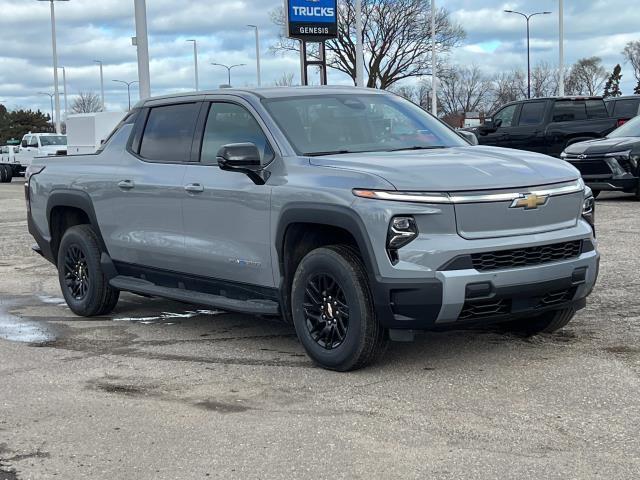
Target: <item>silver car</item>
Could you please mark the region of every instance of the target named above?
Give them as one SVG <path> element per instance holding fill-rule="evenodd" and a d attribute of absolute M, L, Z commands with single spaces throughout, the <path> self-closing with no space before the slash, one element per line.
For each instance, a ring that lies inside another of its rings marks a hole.
<path fill-rule="evenodd" d="M 120 290 L 264 316 L 279 316 L 292 323 L 308 355 L 323 368 L 345 371 L 366 366 L 383 352 L 388 340 L 410 341 L 416 331 L 493 323 L 527 334 L 563 328 L 584 305 L 597 279 L 599 258 L 594 231 L 594 202 L 578 171 L 566 162 L 535 153 L 474 145 L 415 105 L 392 94 L 376 90 L 326 87 L 304 87 L 249 90 L 225 90 L 150 99 L 137 104 L 96 155 L 36 159 L 27 173 L 26 195 L 29 207 L 29 230 L 38 242 L 38 251 L 58 267 L 61 289 L 70 308 L 80 316 L 105 315 L 115 308 Z"/>

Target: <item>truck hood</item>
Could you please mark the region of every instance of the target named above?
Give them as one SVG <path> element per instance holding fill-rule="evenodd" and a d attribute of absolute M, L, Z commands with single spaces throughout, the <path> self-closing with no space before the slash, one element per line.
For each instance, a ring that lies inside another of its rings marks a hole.
<path fill-rule="evenodd" d="M 56 155 L 58 151 L 66 152 L 67 150 L 67 146 L 65 145 L 56 145 L 52 146 L 43 146 L 39 148 L 38 152 L 38 156 L 43 156 Z"/>
<path fill-rule="evenodd" d="M 640 138 L 636 137 L 622 137 L 618 138 L 605 138 L 581 142 L 568 146 L 565 151 L 567 154 L 574 155 L 580 155 L 582 154 L 591 156 L 615 152 L 619 152 L 629 150 L 640 145 Z"/>
<path fill-rule="evenodd" d="M 564 161 L 536 153 L 495 147 L 469 146 L 431 150 L 350 154 L 316 157 L 310 158 L 310 164 L 319 166 L 359 171 L 382 177 L 400 190 L 419 191 L 438 191 L 443 192 L 515 188 L 564 182 L 578 179 L 580 175 L 576 169 Z"/>

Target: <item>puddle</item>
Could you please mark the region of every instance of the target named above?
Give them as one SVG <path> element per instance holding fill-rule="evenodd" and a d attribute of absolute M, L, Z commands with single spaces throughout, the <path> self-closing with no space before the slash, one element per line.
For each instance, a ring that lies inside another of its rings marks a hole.
<path fill-rule="evenodd" d="M 50 341 L 55 339 L 53 332 L 43 324 L 25 320 L 17 316 L 10 314 L 9 310 L 13 305 L 0 298 L 0 339 L 24 343 L 41 343 Z"/>
<path fill-rule="evenodd" d="M 182 313 L 168 312 L 164 312 L 157 316 L 145 317 L 128 317 L 114 318 L 113 321 L 128 322 L 138 322 L 147 325 L 165 322 L 165 325 L 173 325 L 176 323 L 166 323 L 167 320 L 183 319 L 187 319 L 203 315 L 211 315 L 209 316 L 221 315 L 227 312 L 222 311 L 213 310 L 197 310 L 193 311 L 187 311 Z"/>

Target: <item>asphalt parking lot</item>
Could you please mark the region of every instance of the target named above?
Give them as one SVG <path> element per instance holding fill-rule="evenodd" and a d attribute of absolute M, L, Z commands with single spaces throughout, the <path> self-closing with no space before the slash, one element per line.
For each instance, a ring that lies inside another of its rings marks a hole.
<path fill-rule="evenodd" d="M 12 183 L 0 187 L 0 479 L 72 479 L 313 478 L 556 479 L 636 479 L 640 468 L 640 205 L 623 195 L 605 194 L 598 202 L 597 220 L 603 260 L 600 281 L 587 309 L 563 332 L 527 339 L 485 330 L 422 335 L 414 344 L 393 344 L 381 364 L 350 374 L 332 373 L 313 367 L 289 327 L 278 322 L 124 294 L 113 316 L 92 320 L 75 318 L 62 301 L 55 269 L 31 251 L 32 240 L 27 231 L 21 178 Z"/>

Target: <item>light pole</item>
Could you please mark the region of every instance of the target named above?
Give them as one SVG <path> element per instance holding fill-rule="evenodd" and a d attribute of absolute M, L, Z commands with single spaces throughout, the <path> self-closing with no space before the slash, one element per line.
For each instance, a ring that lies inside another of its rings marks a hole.
<path fill-rule="evenodd" d="M 226 68 L 228 72 L 228 85 L 231 86 L 231 70 L 234 68 L 244 66 L 247 64 L 237 64 L 229 66 L 224 64 L 216 63 L 212 62 L 211 65 L 216 66 L 220 66 Z"/>
<path fill-rule="evenodd" d="M 559 96 L 565 96 L 565 89 L 564 80 L 565 76 L 564 59 L 564 0 L 559 0 Z"/>
<path fill-rule="evenodd" d="M 437 100 L 437 71 L 436 36 L 436 9 L 435 0 L 431 0 L 431 25 L 432 47 L 432 114 L 437 117 L 437 111 L 438 107 Z"/>
<path fill-rule="evenodd" d="M 114 82 L 120 83 L 125 85 L 127 86 L 128 96 L 128 109 L 130 112 L 131 108 L 131 85 L 136 84 L 134 83 L 139 83 L 139 81 L 134 81 L 128 82 L 120 80 L 111 80 Z"/>
<path fill-rule="evenodd" d="M 140 90 L 140 98 L 143 99 L 150 97 L 150 79 L 149 62 L 148 39 L 147 27 L 146 4 L 145 0 L 134 0 L 135 12 L 136 36 L 136 42 L 138 62 L 138 71 Z"/>
<path fill-rule="evenodd" d="M 528 91 L 527 98 L 531 98 L 531 79 L 530 56 L 530 19 L 537 15 L 545 15 L 550 14 L 553 12 L 546 11 L 533 13 L 528 15 L 524 13 L 516 11 L 510 10 L 504 10 L 504 12 L 516 14 L 520 15 L 526 19 L 527 31 L 527 67 L 528 87 Z"/>
<path fill-rule="evenodd" d="M 257 25 L 253 25 L 249 24 L 248 27 L 256 29 L 255 30 L 256 53 L 257 78 L 257 86 L 260 87 L 261 85 L 261 75 L 260 52 L 260 42 L 259 29 Z"/>
<path fill-rule="evenodd" d="M 68 105 L 67 86 L 66 75 L 66 71 L 65 67 L 58 67 L 62 70 L 63 74 L 63 78 L 64 98 L 64 118 L 65 122 L 66 122 L 68 114 Z"/>
<path fill-rule="evenodd" d="M 51 105 L 51 123 L 53 128 L 54 122 L 54 116 L 53 118 L 54 110 L 54 98 L 55 94 L 52 94 L 44 92 L 37 92 L 41 95 L 46 95 L 50 97 Z"/>
<path fill-rule="evenodd" d="M 105 100 L 104 85 L 103 66 L 103 62 L 99 60 L 94 60 L 95 63 L 99 64 L 100 73 L 101 95 L 102 110 L 105 111 Z"/>
<path fill-rule="evenodd" d="M 193 42 L 194 53 L 194 57 L 195 79 L 195 90 L 199 92 L 199 82 L 198 61 L 198 55 L 197 44 L 197 40 L 193 39 L 189 39 L 191 40 L 187 40 L 187 42 Z"/>
<path fill-rule="evenodd" d="M 55 10 L 54 1 L 70 1 L 68 0 L 37 0 L 40 1 L 46 1 L 50 2 L 51 20 L 52 42 L 53 60 L 54 82 L 55 108 L 56 133 L 61 134 L 60 103 L 58 81 L 58 67 L 56 33 Z"/>
<path fill-rule="evenodd" d="M 356 87 L 365 87 L 364 76 L 364 61 L 363 38 L 362 6 L 362 0 L 356 0 L 355 4 L 356 36 Z"/>

